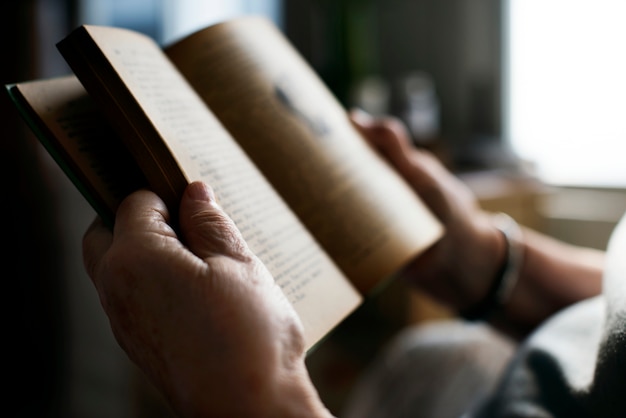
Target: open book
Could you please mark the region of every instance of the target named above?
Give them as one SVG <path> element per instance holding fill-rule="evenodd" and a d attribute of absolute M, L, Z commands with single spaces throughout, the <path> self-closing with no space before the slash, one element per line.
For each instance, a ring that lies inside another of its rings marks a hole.
<path fill-rule="evenodd" d="M 404 181 L 361 138 L 338 101 L 275 26 L 263 18 L 245 17 L 210 26 L 163 48 L 147 36 L 125 29 L 87 25 L 77 28 L 57 45 L 75 74 L 57 78 L 22 82 L 6 86 L 14 102 L 42 143 L 101 216 L 112 224 L 117 205 L 124 196 L 141 187 L 149 187 L 161 196 L 174 215 L 186 184 L 199 179 L 211 185 L 221 206 L 235 222 L 250 247 L 267 266 L 301 318 L 310 350 L 370 294 L 441 236 L 443 228 Z"/>

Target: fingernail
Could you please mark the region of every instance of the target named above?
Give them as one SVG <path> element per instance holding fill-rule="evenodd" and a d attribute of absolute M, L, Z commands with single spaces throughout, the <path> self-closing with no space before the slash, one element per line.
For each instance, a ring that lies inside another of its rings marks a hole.
<path fill-rule="evenodd" d="M 208 202 L 215 202 L 215 196 L 213 190 L 209 186 L 202 182 L 192 182 L 187 188 L 187 192 L 189 197 L 194 200 Z"/>
<path fill-rule="evenodd" d="M 350 116 L 352 120 L 360 124 L 367 125 L 365 124 L 371 123 L 373 119 L 371 115 L 362 109 L 360 108 L 355 108 L 350 110 Z"/>

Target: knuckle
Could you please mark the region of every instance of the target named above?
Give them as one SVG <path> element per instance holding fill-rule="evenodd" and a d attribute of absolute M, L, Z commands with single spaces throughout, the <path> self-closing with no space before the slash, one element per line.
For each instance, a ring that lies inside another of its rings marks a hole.
<path fill-rule="evenodd" d="M 214 251 L 243 261 L 247 261 L 251 255 L 247 245 L 233 221 L 224 214 L 218 211 L 207 211 L 197 214 L 195 233 L 201 234 L 201 240 L 212 243 Z"/>

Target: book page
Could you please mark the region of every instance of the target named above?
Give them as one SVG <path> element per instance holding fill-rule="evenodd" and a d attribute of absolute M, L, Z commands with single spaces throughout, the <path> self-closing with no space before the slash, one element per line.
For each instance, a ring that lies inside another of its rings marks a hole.
<path fill-rule="evenodd" d="M 11 96 L 23 106 L 21 110 L 40 140 L 51 155 L 105 221 L 112 226 L 115 211 L 121 200 L 131 192 L 147 185 L 147 181 L 116 134 L 111 128 L 77 79 L 73 76 L 19 83 L 11 87 Z"/>
<path fill-rule="evenodd" d="M 235 222 L 251 249 L 265 264 L 302 319 L 309 348 L 354 309 L 361 302 L 361 297 L 318 245 L 242 150 L 175 69 L 157 45 L 148 38 L 125 30 L 100 27 L 86 27 L 89 35 L 116 74 L 98 73 L 97 80 L 107 80 L 106 88 L 117 104 L 117 112 L 112 111 L 109 117 L 125 118 L 130 127 L 121 132 L 135 130 L 145 143 L 144 153 L 155 153 L 158 148 L 152 148 L 148 141 L 162 140 L 176 161 L 175 167 L 162 167 L 165 176 L 172 176 L 171 170 L 180 170 L 186 182 L 200 180 L 212 185 L 219 203 Z M 98 89 L 90 90 L 88 85 L 83 81 L 91 95 L 98 94 Z M 137 105 L 139 111 L 135 111 L 126 101 Z M 116 83 L 123 83 L 123 88 L 115 89 Z M 86 81 L 88 75 L 76 74 Z M 151 124 L 141 125 L 142 118 Z"/>
<path fill-rule="evenodd" d="M 324 84 L 272 24 L 261 18 L 241 18 L 212 26 L 191 35 L 166 48 L 168 55 L 297 215 L 361 292 L 366 293 L 395 272 L 438 239 L 442 232 L 441 225 L 408 186 L 364 141 L 351 124 L 345 111 Z"/>

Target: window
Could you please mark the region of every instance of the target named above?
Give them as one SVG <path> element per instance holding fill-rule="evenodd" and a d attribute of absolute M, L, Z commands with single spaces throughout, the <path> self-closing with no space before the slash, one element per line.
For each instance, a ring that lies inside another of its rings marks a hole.
<path fill-rule="evenodd" d="M 505 99 L 507 119 L 506 130 L 512 146 L 522 157 L 535 163 L 539 176 L 549 183 L 567 185 L 626 187 L 626 51 L 626 2 L 622 0 L 508 0 L 505 15 L 507 22 L 507 57 L 505 61 L 508 77 Z"/>
<path fill-rule="evenodd" d="M 213 23 L 240 15 L 249 14 L 262 15 L 268 18 L 280 27 L 282 18 L 281 9 L 281 0 L 197 0 L 164 0 L 164 41 L 167 42 Z"/>
<path fill-rule="evenodd" d="M 80 0 L 79 23 L 102 24 L 129 28 L 146 33 L 162 44 L 166 44 L 210 24 L 240 15 L 249 14 L 261 15 L 267 17 L 280 27 L 282 22 L 282 0 Z"/>

